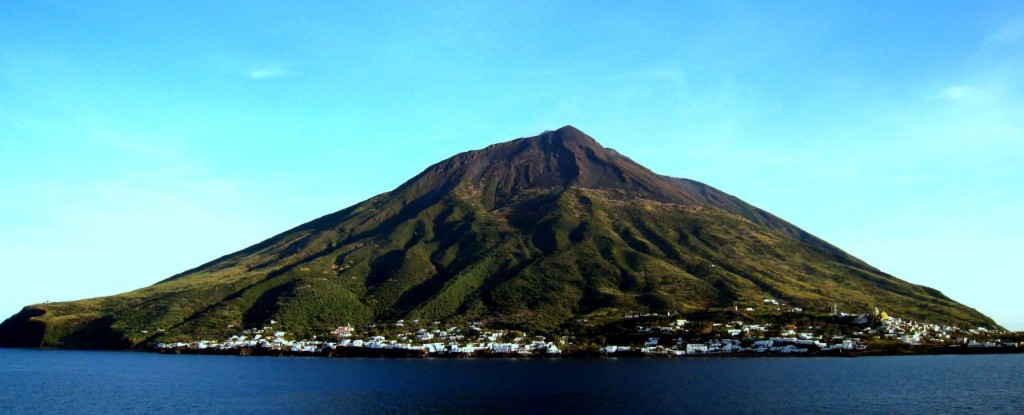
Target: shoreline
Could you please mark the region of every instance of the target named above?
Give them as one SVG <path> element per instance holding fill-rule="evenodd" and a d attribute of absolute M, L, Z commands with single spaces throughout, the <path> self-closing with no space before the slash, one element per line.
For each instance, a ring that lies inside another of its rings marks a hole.
<path fill-rule="evenodd" d="M 839 351 L 794 353 L 762 352 L 705 353 L 684 354 L 628 352 L 606 353 L 595 351 L 582 351 L 558 354 L 479 353 L 429 353 L 424 350 L 350 347 L 312 352 L 255 348 L 225 349 L 123 349 L 119 351 L 133 351 L 162 354 L 219 355 L 228 356 L 301 357 L 344 358 L 467 359 L 600 359 L 604 358 L 619 359 L 729 358 L 798 358 L 821 357 L 847 358 L 881 356 L 950 355 L 1019 354 L 1024 354 L 1024 348 L 1016 347 L 949 347 L 917 346 L 921 349 L 898 348 L 856 351 Z M 57 349 L 61 350 L 84 350 L 82 349 Z"/>

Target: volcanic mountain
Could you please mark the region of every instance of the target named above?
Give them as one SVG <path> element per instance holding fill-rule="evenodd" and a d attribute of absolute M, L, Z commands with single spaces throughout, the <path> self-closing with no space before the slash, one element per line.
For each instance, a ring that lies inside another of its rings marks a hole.
<path fill-rule="evenodd" d="M 28 306 L 0 326 L 0 343 L 5 345 L 73 347 L 131 347 L 147 341 L 219 335 L 276 321 L 279 328 L 303 336 L 320 334 L 345 323 L 361 324 L 402 319 L 453 321 L 479 320 L 510 327 L 551 333 L 576 320 L 655 312 L 683 313 L 759 306 L 768 297 L 805 309 L 823 311 L 838 302 L 846 309 L 865 311 L 878 307 L 904 317 L 940 323 L 995 326 L 991 319 L 933 290 L 892 277 L 782 219 L 703 183 L 656 174 L 568 125 L 557 130 L 461 153 L 434 165 L 392 191 L 302 225 L 260 243 L 142 289 L 109 297 Z"/>

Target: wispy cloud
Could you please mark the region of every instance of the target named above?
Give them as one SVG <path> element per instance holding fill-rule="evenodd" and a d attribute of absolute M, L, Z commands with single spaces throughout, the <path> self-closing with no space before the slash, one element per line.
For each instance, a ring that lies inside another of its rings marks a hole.
<path fill-rule="evenodd" d="M 943 89 L 939 95 L 942 98 L 955 101 L 970 97 L 970 96 L 974 95 L 976 91 L 972 88 L 964 85 L 954 85 Z"/>
<path fill-rule="evenodd" d="M 994 32 L 986 36 L 984 43 L 987 45 L 991 45 L 1011 43 L 1024 39 L 1024 16 L 1022 16 L 1010 21 Z"/>
<path fill-rule="evenodd" d="M 253 80 L 260 80 L 278 78 L 285 78 L 294 76 L 294 73 L 286 67 L 279 65 L 270 65 L 253 69 L 247 72 L 246 76 Z"/>
<path fill-rule="evenodd" d="M 89 134 L 89 136 L 98 143 L 104 144 L 113 148 L 140 156 L 152 157 L 157 160 L 172 161 L 179 161 L 185 159 L 184 155 L 181 151 L 166 144 L 159 144 L 162 142 L 171 141 L 166 137 L 157 137 L 139 138 L 104 130 Z"/>
<path fill-rule="evenodd" d="M 644 82 L 684 82 L 686 79 L 686 71 L 677 64 L 669 64 L 667 65 L 651 67 L 635 71 L 610 75 L 605 79 L 619 81 Z"/>

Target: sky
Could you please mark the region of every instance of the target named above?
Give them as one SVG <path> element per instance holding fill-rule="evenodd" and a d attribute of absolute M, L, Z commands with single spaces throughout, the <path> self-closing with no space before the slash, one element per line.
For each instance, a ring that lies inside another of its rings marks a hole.
<path fill-rule="evenodd" d="M 488 2 L 32 1 L 0 0 L 0 315 L 9 316 L 28 304 L 110 295 L 140 288 L 393 188 L 434 163 L 463 151 L 571 125 L 658 173 L 702 181 L 766 209 L 900 279 L 936 288 L 1013 330 L 1024 330 L 1024 277 L 1020 261 L 1024 241 L 1024 1 L 847 2 L 549 1 Z"/>

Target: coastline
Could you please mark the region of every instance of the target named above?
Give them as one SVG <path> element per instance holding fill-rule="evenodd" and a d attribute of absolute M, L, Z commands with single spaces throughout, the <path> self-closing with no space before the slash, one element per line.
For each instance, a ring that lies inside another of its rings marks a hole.
<path fill-rule="evenodd" d="M 798 353 L 758 352 L 709 353 L 676 354 L 670 353 L 644 353 L 636 351 L 609 353 L 588 350 L 556 354 L 486 353 L 429 353 L 425 350 L 358 347 L 349 347 L 311 351 L 280 350 L 260 348 L 210 349 L 176 348 L 168 349 L 140 349 L 134 350 L 148 353 L 239 356 L 297 357 L 352 358 L 421 358 L 452 359 L 598 359 L 602 358 L 623 359 L 722 358 L 787 358 L 832 357 L 842 358 L 886 356 L 945 355 L 1020 354 L 1024 354 L 1024 347 L 960 347 L 938 346 L 916 346 L 912 348 L 882 348 L 873 350 L 833 351 Z"/>

